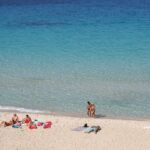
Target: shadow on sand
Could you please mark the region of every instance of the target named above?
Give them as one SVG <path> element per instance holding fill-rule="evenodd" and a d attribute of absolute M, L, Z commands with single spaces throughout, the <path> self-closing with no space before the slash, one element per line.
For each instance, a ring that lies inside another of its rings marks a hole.
<path fill-rule="evenodd" d="M 102 118 L 106 117 L 106 115 L 98 114 L 96 114 L 95 118 Z"/>

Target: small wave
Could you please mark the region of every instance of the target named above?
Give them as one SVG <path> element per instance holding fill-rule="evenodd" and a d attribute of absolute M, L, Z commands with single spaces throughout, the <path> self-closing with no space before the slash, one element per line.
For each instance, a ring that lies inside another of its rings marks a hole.
<path fill-rule="evenodd" d="M 48 113 L 46 111 L 42 111 L 33 109 L 28 109 L 19 107 L 9 106 L 0 106 L 0 111 L 15 111 L 20 112 L 33 113 Z"/>

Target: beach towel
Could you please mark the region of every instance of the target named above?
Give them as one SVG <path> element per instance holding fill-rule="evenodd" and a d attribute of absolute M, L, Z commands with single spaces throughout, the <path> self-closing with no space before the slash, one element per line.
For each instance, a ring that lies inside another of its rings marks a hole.
<path fill-rule="evenodd" d="M 17 123 L 11 126 L 14 128 L 21 128 L 21 123 L 17 122 L 19 123 Z"/>
<path fill-rule="evenodd" d="M 88 127 L 84 129 L 84 133 L 89 133 L 95 131 L 95 128 L 89 127 Z"/>
<path fill-rule="evenodd" d="M 37 122 L 37 124 L 36 122 L 37 126 L 41 126 L 45 123 L 41 122 Z"/>
<path fill-rule="evenodd" d="M 41 126 L 45 123 L 39 119 L 34 119 L 33 123 L 34 122 L 37 126 Z"/>
<path fill-rule="evenodd" d="M 14 128 L 20 128 L 22 126 L 18 126 L 14 124 L 14 125 L 11 126 Z"/>
<path fill-rule="evenodd" d="M 71 130 L 74 131 L 82 131 L 86 128 L 84 127 L 81 126 L 77 127 Z"/>

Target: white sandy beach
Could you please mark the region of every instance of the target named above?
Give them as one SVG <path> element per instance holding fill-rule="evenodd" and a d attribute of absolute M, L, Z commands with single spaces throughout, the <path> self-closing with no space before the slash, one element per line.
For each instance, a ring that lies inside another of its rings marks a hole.
<path fill-rule="evenodd" d="M 50 149 L 57 150 L 150 150 L 150 130 L 149 128 L 150 124 L 150 120 L 144 121 L 120 120 L 111 119 L 97 118 L 98 119 L 90 118 L 78 118 L 74 117 L 56 116 L 36 114 L 30 114 L 33 119 L 37 118 L 44 121 L 51 120 L 53 123 L 52 127 L 48 129 L 43 129 L 42 127 L 38 127 L 38 129 L 32 129 L 34 130 L 29 129 L 25 126 L 21 129 L 16 129 L 11 127 L 0 127 L 0 150 L 28 150 L 26 149 L 35 150 L 46 150 Z M 94 125 L 100 125 L 102 129 L 97 134 L 93 133 L 85 133 L 82 131 L 72 131 L 72 129 L 85 124 L 86 123 L 91 126 Z M 7 112 L 0 112 L 0 120 L 10 120 L 13 113 Z M 17 114 L 21 118 L 26 114 L 22 113 Z M 143 129 L 147 126 L 148 128 Z"/>

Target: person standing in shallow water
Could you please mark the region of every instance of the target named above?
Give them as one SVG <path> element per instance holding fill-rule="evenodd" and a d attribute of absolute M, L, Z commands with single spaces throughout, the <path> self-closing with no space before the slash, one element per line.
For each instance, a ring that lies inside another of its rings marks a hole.
<path fill-rule="evenodd" d="M 96 107 L 95 109 L 95 104 L 92 104 L 92 103 L 88 101 L 87 104 L 87 115 L 90 117 L 95 117 L 95 113 Z"/>
<path fill-rule="evenodd" d="M 87 105 L 87 114 L 90 118 L 91 114 L 90 109 L 91 104 L 88 100 Z"/>

